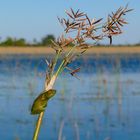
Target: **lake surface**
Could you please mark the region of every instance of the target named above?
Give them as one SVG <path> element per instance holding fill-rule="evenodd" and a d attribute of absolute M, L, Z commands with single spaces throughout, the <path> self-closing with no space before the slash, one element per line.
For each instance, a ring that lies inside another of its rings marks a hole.
<path fill-rule="evenodd" d="M 77 75 L 80 79 L 80 80 L 73 77 L 66 71 L 60 75 L 54 87 L 57 91 L 56 96 L 49 102 L 44 118 L 39 137 L 40 140 L 140 140 L 140 73 L 140 55 L 117 55 L 99 55 L 87 56 L 77 60 L 71 67 L 76 68 L 80 66 L 81 70 Z M 37 116 L 30 114 L 30 109 L 33 101 L 44 88 L 45 72 L 47 67 L 44 61 L 45 56 L 10 55 L 7 56 L 0 56 L 0 139 L 7 140 L 31 140 L 32 138 Z"/>

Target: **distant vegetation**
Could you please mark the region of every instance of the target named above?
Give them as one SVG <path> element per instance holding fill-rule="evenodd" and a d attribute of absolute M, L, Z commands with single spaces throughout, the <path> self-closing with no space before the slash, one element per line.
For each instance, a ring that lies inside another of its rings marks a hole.
<path fill-rule="evenodd" d="M 8 37 L 3 41 L 0 42 L 0 46 L 47 46 L 52 45 L 52 41 L 55 41 L 55 36 L 51 34 L 45 36 L 41 39 L 42 40 L 38 42 L 35 38 L 32 43 L 27 42 L 26 39 L 22 38 L 17 39 L 17 38 Z"/>
<path fill-rule="evenodd" d="M 22 38 L 18 39 L 13 38 L 9 37 L 8 38 L 0 43 L 1 46 L 23 46 L 27 45 L 26 40 Z"/>

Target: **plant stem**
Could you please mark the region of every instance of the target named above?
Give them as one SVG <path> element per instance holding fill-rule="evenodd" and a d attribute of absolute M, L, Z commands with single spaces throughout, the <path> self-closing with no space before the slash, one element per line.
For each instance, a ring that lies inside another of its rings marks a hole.
<path fill-rule="evenodd" d="M 53 76 L 55 67 L 57 63 L 59 56 L 61 51 L 59 50 L 60 51 L 56 52 L 56 56 L 55 57 L 53 66 L 51 74 L 51 78 Z"/>
<path fill-rule="evenodd" d="M 50 81 L 48 85 L 47 83 L 46 85 L 47 81 L 45 81 L 45 89 L 46 91 L 52 88 L 58 75 L 62 72 L 64 63 L 65 63 L 65 59 L 64 58 L 60 65 L 55 74 L 52 76 Z M 36 127 L 34 133 L 33 140 L 38 140 L 39 133 L 43 118 L 44 114 L 44 112 L 41 112 L 38 117 L 38 119 L 36 123 Z M 59 55 L 60 52 L 59 52 L 56 57 L 55 59 L 55 63 L 54 66 L 54 68 L 56 64 L 58 59 Z M 67 55 L 66 57 L 68 57 L 73 50 L 75 48 L 70 49 L 70 50 Z"/>
<path fill-rule="evenodd" d="M 36 123 L 36 127 L 34 133 L 33 139 L 31 140 L 38 140 L 38 137 L 40 129 L 42 122 L 44 114 L 44 112 L 41 112 L 38 117 L 38 119 Z M 55 76 L 57 75 L 53 75 L 48 85 L 46 80 L 45 83 L 45 89 L 47 92 L 50 88 L 51 90 L 55 82 L 57 77 Z"/>
<path fill-rule="evenodd" d="M 76 47 L 76 45 L 70 49 L 65 57 L 58 68 L 55 74 L 57 77 L 64 69 L 64 67 L 63 66 L 66 60 L 65 58 L 69 57 L 69 56 Z"/>
<path fill-rule="evenodd" d="M 41 112 L 39 115 L 36 125 L 36 127 L 34 133 L 33 140 L 38 140 L 38 137 L 41 125 L 44 114 L 44 112 Z"/>

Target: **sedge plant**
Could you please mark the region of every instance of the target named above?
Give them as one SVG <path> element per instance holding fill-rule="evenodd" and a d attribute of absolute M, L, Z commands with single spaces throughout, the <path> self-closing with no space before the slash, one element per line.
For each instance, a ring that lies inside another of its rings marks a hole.
<path fill-rule="evenodd" d="M 38 140 L 39 133 L 43 118 L 47 105 L 49 99 L 53 97 L 56 93 L 56 91 L 53 87 L 55 83 L 58 76 L 66 69 L 69 71 L 72 76 L 75 76 L 76 72 L 77 72 L 81 69 L 76 67 L 73 71 L 70 67 L 69 64 L 73 63 L 77 58 L 84 54 L 87 50 L 101 40 L 105 39 L 103 38 L 107 38 L 110 40 L 110 44 L 112 44 L 112 40 L 113 36 L 118 35 L 122 33 L 122 27 L 127 23 L 124 17 L 127 13 L 131 11 L 133 9 L 128 9 L 128 5 L 125 7 L 120 7 L 116 12 L 112 12 L 112 14 L 109 14 L 106 21 L 104 23 L 102 18 L 95 20 L 97 19 L 90 19 L 86 13 L 79 11 L 81 10 L 74 11 L 71 7 L 70 11 L 66 11 L 67 18 L 58 18 L 58 19 L 60 23 L 63 27 L 64 28 L 64 32 L 56 41 L 52 41 L 53 46 L 52 44 L 51 48 L 55 50 L 55 54 L 51 60 L 45 60 L 48 66 L 46 74 L 45 85 L 44 91 L 40 93 L 40 94 L 34 101 L 33 106 L 32 104 L 31 114 L 36 115 L 38 115 L 38 119 L 36 123 L 35 132 L 34 130 L 33 140 Z M 88 44 L 89 40 L 93 40 L 93 45 Z M 61 62 L 57 60 L 60 58 Z"/>

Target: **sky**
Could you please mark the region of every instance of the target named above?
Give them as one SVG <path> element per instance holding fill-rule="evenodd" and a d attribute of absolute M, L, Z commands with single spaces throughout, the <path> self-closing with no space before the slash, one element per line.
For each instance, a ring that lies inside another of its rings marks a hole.
<path fill-rule="evenodd" d="M 59 23 L 57 19 L 57 15 L 59 17 L 66 17 L 65 10 L 70 10 L 68 9 L 73 8 L 75 10 L 79 9 L 84 12 L 88 14 L 90 18 L 102 18 L 106 19 L 107 15 L 113 11 L 117 10 L 120 6 L 124 6 L 128 3 L 129 3 L 129 7 L 135 9 L 125 17 L 129 23 L 129 24 L 124 27 L 123 29 L 124 33 L 121 35 L 114 38 L 113 41 L 114 44 L 127 44 L 140 43 L 140 0 L 0 0 L 0 34 L 1 40 L 2 40 L 9 36 L 19 38 L 24 38 L 30 42 L 34 39 L 37 39 L 38 41 L 43 37 L 48 34 L 52 34 L 56 36 L 57 37 L 63 33 L 63 29 Z M 106 41 L 104 41 L 100 43 L 106 43 Z"/>

